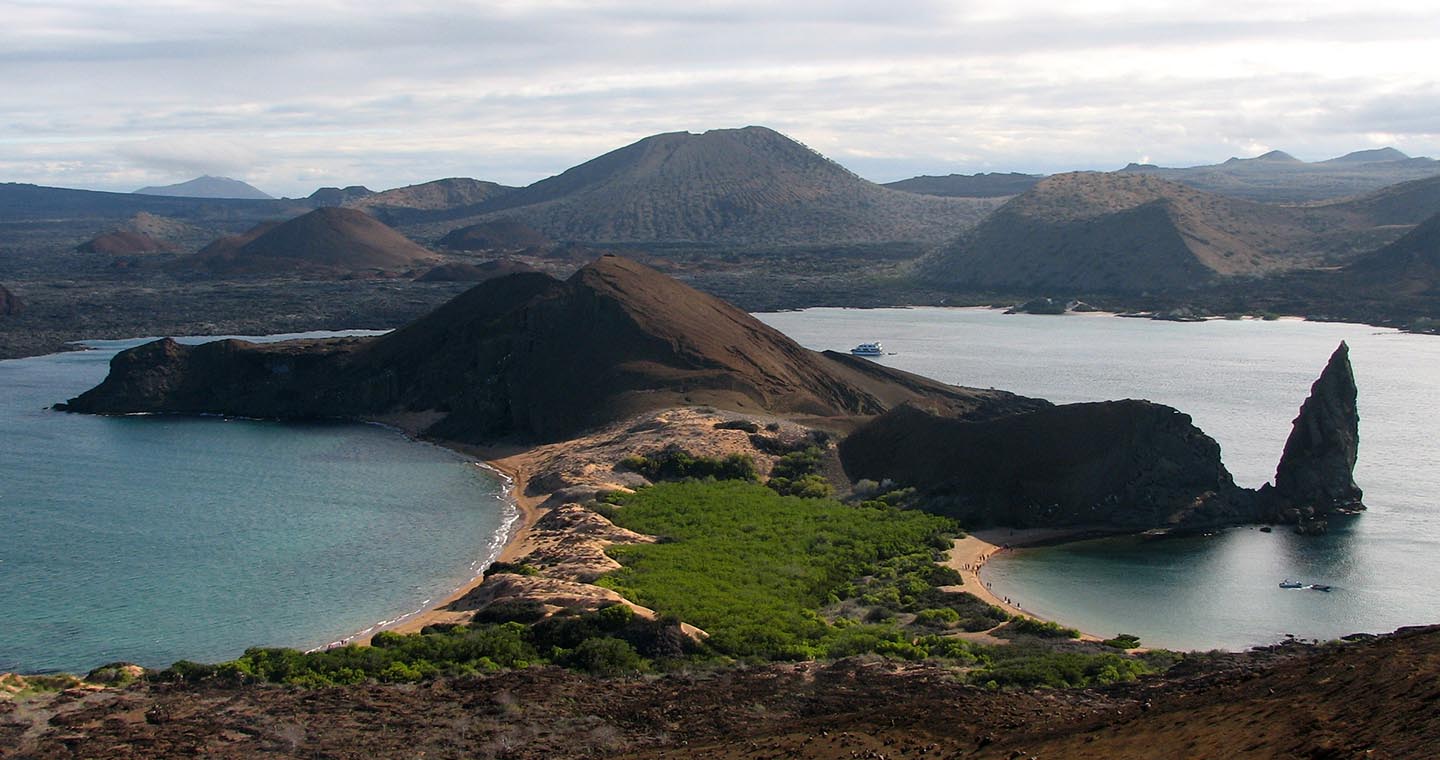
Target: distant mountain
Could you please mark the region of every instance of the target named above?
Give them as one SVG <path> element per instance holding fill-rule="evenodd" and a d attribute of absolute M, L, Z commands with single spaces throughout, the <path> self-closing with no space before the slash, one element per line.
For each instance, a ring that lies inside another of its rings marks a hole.
<path fill-rule="evenodd" d="M 342 188 L 336 187 L 323 187 L 318 189 L 309 196 L 305 200 L 315 207 L 335 206 L 343 206 L 376 194 L 364 186 L 355 185 Z"/>
<path fill-rule="evenodd" d="M 1283 207 L 1221 196 L 1142 174 L 1090 173 L 1055 174 L 1006 204 L 961 239 L 941 250 L 926 266 L 931 276 L 959 287 L 1032 293 L 1129 292 L 1190 289 L 1227 277 L 1252 277 L 1323 265 L 1373 248 L 1374 237 L 1356 237 L 1374 226 L 1362 210 L 1346 204 L 1310 207 Z M 1401 233 L 1391 229 L 1389 239 Z"/>
<path fill-rule="evenodd" d="M 175 197 L 272 200 L 273 197 L 242 181 L 229 178 L 205 175 L 185 182 L 163 186 L 150 186 L 133 191 L 137 194 L 170 196 Z"/>
<path fill-rule="evenodd" d="M 867 181 L 795 141 L 762 126 L 693 133 L 680 132 L 656 135 L 609 153 L 507 195 L 483 207 L 467 223 L 486 221 L 502 216 L 513 217 L 555 239 L 595 243 L 686 242 L 777 245 L 944 240 L 980 218 L 996 204 L 992 201 L 928 197 L 889 189 Z"/>
<path fill-rule="evenodd" d="M 108 220 L 123 221 L 143 212 L 191 222 L 199 220 L 233 222 L 240 220 L 282 217 L 295 215 L 306 210 L 305 204 L 295 201 L 172 197 L 59 188 L 17 183 L 0 183 L 0 221 L 59 220 Z"/>
<path fill-rule="evenodd" d="M 182 269 L 202 268 L 216 274 L 271 274 L 293 272 L 339 273 L 371 269 L 392 271 L 405 270 L 432 258 L 433 254 L 367 214 L 357 210 L 326 207 L 282 223 L 260 225 L 242 235 L 220 239 L 178 264 Z"/>
<path fill-rule="evenodd" d="M 1392 147 L 1354 152 L 1325 161 L 1305 163 L 1282 151 L 1272 151 L 1253 158 L 1232 158 L 1220 164 L 1182 168 L 1168 168 L 1147 164 L 1129 164 L 1118 173 L 1152 175 L 1214 193 L 1264 202 L 1298 202 L 1327 200 L 1370 192 L 1388 185 L 1440 175 L 1440 161 L 1428 158 L 1412 158 Z"/>
<path fill-rule="evenodd" d="M 555 242 L 530 226 L 510 218 L 497 219 L 453 230 L 437 241 L 440 246 L 454 250 L 470 251 L 489 250 L 519 250 L 532 247 L 542 247 L 551 245 Z"/>
<path fill-rule="evenodd" d="M 951 174 L 944 176 L 932 176 L 924 175 L 884 184 L 887 188 L 920 194 L 951 197 L 999 197 L 1016 195 L 1026 191 L 1043 179 L 1043 175 L 1036 175 L 1016 173 L 981 173 L 972 175 Z"/>
<path fill-rule="evenodd" d="M 1350 164 L 1407 161 L 1412 157 L 1392 147 L 1357 151 L 1321 162 L 1327 164 Z"/>
<path fill-rule="evenodd" d="M 214 235 L 193 225 L 171 218 L 141 211 L 117 227 L 109 230 L 76 247 L 76 251 L 118 256 L 137 254 L 177 251 L 197 247 Z"/>

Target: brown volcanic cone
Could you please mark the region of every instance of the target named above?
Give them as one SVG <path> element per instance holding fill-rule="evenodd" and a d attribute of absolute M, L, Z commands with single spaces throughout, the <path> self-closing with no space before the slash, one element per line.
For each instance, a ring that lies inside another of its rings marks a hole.
<path fill-rule="evenodd" d="M 829 417 L 878 414 L 902 402 L 921 402 L 973 419 L 1046 407 L 1048 403 L 1003 392 L 956 388 L 846 355 L 811 352 L 738 309 L 633 262 L 604 256 L 562 283 L 542 274 L 518 274 L 485 282 L 410 325 L 381 338 L 301 348 L 286 344 L 256 345 L 227 341 L 193 348 L 156 342 L 119 354 L 105 383 L 71 402 L 72 410 L 107 413 L 139 411 L 214 412 L 267 417 L 339 416 L 370 417 L 400 412 L 435 412 L 444 416 L 428 433 L 453 440 L 478 441 L 506 435 L 554 439 L 644 410 L 694 404 L 740 410 Z"/>
<path fill-rule="evenodd" d="M 350 209 L 329 207 L 316 210 L 286 222 L 271 226 L 261 225 L 242 235 L 217 240 L 186 263 L 229 274 L 310 271 L 344 272 L 365 269 L 403 270 L 432 257 L 431 253 L 365 213 Z"/>
<path fill-rule="evenodd" d="M 505 259 L 500 259 L 479 264 L 472 264 L 464 262 L 452 262 L 435 266 L 416 278 L 416 282 L 482 282 L 499 277 L 524 272 L 536 272 L 534 268 L 522 262 Z"/>
<path fill-rule="evenodd" d="M 100 235 L 76 247 L 77 251 L 84 253 L 95 253 L 107 255 L 126 255 L 174 251 L 173 247 L 142 233 L 123 229 L 117 229 Z"/>
<path fill-rule="evenodd" d="M 1076 292 L 1184 289 L 1225 277 L 1261 275 L 1320 265 L 1329 257 L 1355 254 L 1344 235 L 1329 241 L 1323 238 L 1348 225 L 1367 226 L 1342 206 L 1304 208 L 1282 207 L 1218 196 L 1147 175 L 1082 172 L 1051 176 L 997 210 L 970 233 L 941 252 L 931 265 L 931 273 L 944 281 L 978 289 L 1053 290 Z"/>
<path fill-rule="evenodd" d="M 678 132 L 651 136 L 514 192 L 476 211 L 514 217 L 556 239 L 583 242 L 702 242 L 764 245 L 946 240 L 996 206 L 995 201 L 924 196 L 886 188 L 864 180 L 798 142 L 762 126 L 737 129 L 719 129 L 697 134 Z"/>

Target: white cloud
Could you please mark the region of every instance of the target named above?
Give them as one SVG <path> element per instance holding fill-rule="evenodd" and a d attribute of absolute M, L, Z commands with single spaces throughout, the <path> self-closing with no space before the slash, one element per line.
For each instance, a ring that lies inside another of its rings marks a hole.
<path fill-rule="evenodd" d="M 654 132 L 761 124 L 773 126 L 879 181 L 926 173 L 1118 167 L 1143 155 L 1169 166 L 1211 162 L 1264 145 L 1312 160 L 1390 142 L 1410 153 L 1440 154 L 1440 76 L 1430 59 L 1438 12 L 1407 2 L 1253 2 L 1224 5 L 1126 0 L 1081 3 L 986 0 L 962 2 L 694 2 L 658 10 L 638 1 L 338 2 L 0 2 L 0 180 L 127 190 L 223 170 L 277 194 L 304 195 L 320 184 L 364 183 L 375 189 L 459 174 L 522 185 Z"/>

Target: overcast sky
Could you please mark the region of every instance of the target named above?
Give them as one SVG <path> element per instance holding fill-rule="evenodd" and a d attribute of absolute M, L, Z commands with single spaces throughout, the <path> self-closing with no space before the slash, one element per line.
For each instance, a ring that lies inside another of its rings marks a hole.
<path fill-rule="evenodd" d="M 877 182 L 925 174 L 1118 168 L 1131 160 L 1186 167 L 1281 148 L 1307 161 L 1389 144 L 1414 155 L 1440 155 L 1440 5 L 1432 1 L 1170 2 L 1163 0 L 983 0 L 979 2 L 816 0 L 660 3 L 548 0 L 364 2 L 0 0 L 0 180 L 124 191 L 210 173 L 243 179 L 275 195 L 304 196 L 320 186 L 358 184 L 381 189 L 454 175 L 524 185 L 652 133 L 761 124 L 777 129 Z"/>

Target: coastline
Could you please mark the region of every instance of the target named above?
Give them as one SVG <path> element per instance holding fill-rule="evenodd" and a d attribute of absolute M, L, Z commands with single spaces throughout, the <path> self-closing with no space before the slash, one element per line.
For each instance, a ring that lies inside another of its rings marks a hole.
<path fill-rule="evenodd" d="M 1014 549 L 1083 540 L 1110 534 L 1093 529 L 1075 528 L 1040 528 L 1020 529 L 995 528 L 976 531 L 956 539 L 947 555 L 945 565 L 959 572 L 963 581 L 961 589 L 1013 616 L 1021 616 L 1045 622 L 1065 623 L 1045 618 L 1025 609 L 1019 602 L 996 594 L 984 580 L 981 574 L 985 564 L 997 554 Z M 1105 638 L 1082 630 L 1080 641 L 1101 642 Z"/>
<path fill-rule="evenodd" d="M 449 441 L 431 440 L 435 444 L 475 459 L 477 466 L 492 470 L 508 481 L 507 489 L 510 502 L 517 512 L 504 535 L 498 553 L 494 554 L 493 562 L 511 562 L 531 552 L 535 548 L 530 539 L 533 527 L 543 512 L 540 506 L 548 495 L 527 495 L 528 480 L 533 464 L 533 448 L 472 446 Z M 339 644 L 369 644 L 373 636 L 383 631 L 403 634 L 417 633 L 429 625 L 466 622 L 471 615 L 467 612 L 453 611 L 446 608 L 482 584 L 485 579 L 483 570 L 438 601 L 389 625 L 379 626 L 322 648 Z"/>

